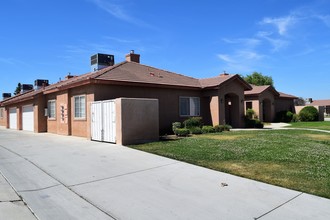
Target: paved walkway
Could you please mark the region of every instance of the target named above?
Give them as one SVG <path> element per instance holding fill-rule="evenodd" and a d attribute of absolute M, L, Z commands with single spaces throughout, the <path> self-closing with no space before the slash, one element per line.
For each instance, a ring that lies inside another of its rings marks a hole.
<path fill-rule="evenodd" d="M 330 200 L 299 192 L 219 172 L 120 146 L 111 144 L 90 141 L 86 139 L 48 134 L 37 134 L 26 132 L 9 130 L 0 128 L 0 214 L 0 219 L 43 219 L 47 220 L 58 219 L 167 219 L 262 219 L 330 219 Z"/>
<path fill-rule="evenodd" d="M 290 127 L 291 125 L 292 124 L 284 123 L 280 122 L 282 123 L 271 123 L 264 126 L 265 129 L 292 129 L 303 130 L 314 131 L 326 133 L 330 133 L 330 131 L 326 130 L 315 129 L 309 128 L 294 128 Z"/>

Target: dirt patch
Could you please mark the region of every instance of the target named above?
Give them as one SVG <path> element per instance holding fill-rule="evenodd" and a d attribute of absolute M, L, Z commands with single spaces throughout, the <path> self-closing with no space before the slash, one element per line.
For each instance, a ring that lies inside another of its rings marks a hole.
<path fill-rule="evenodd" d="M 326 140 L 326 141 L 330 140 L 330 135 L 328 134 L 306 134 L 306 136 L 311 138 L 315 140 Z"/>
<path fill-rule="evenodd" d="M 255 136 L 253 135 L 247 135 L 243 134 L 245 135 L 203 135 L 202 137 L 210 139 L 219 140 L 230 140 L 245 139 L 252 138 Z"/>

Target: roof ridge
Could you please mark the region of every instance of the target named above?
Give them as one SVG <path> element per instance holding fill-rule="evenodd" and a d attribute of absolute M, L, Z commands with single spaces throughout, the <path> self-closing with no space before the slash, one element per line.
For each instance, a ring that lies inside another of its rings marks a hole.
<path fill-rule="evenodd" d="M 128 61 L 123 61 L 121 62 L 116 64 L 112 66 L 107 67 L 103 69 L 99 70 L 96 72 L 94 72 L 98 74 L 94 74 L 96 75 L 91 78 L 96 78 L 101 76 L 109 71 L 113 70 L 113 69 L 117 68 L 122 65 L 126 63 L 128 63 Z"/>
<path fill-rule="evenodd" d="M 155 69 L 166 72 L 171 74 L 175 74 L 178 75 L 192 79 L 198 80 L 198 79 L 193 77 L 184 75 L 185 74 L 178 73 L 171 71 L 163 69 L 148 65 L 139 63 L 131 62 L 129 63 L 134 63 L 142 66 Z"/>

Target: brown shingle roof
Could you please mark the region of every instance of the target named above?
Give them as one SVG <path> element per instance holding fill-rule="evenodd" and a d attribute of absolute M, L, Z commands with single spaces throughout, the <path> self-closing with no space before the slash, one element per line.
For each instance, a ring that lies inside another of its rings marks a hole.
<path fill-rule="evenodd" d="M 299 98 L 298 97 L 288 94 L 280 92 L 279 91 L 280 96 L 278 97 L 282 98 L 295 99 Z"/>
<path fill-rule="evenodd" d="M 269 90 L 275 94 L 277 96 L 281 95 L 276 91 L 274 87 L 270 85 L 261 85 L 263 86 L 250 85 L 252 86 L 252 90 L 248 91 L 246 91 L 245 90 L 244 95 L 258 95 L 262 93 L 267 90 Z"/>
<path fill-rule="evenodd" d="M 142 83 L 162 85 L 176 86 L 191 87 L 195 87 L 200 88 L 200 84 L 198 79 L 197 79 L 179 74 L 148 66 L 133 62 L 129 62 L 125 61 L 125 62 L 119 64 L 98 75 L 93 78 L 100 80 L 105 80 L 125 82 Z"/>
<path fill-rule="evenodd" d="M 31 90 L 21 94 L 16 95 L 12 97 L 6 99 L 1 102 L 1 105 L 7 105 L 12 103 L 24 101 L 34 99 L 32 98 L 39 94 L 43 92 L 42 91 L 41 89 L 39 90 Z"/>
<path fill-rule="evenodd" d="M 328 100 L 313 100 L 311 104 L 308 105 L 319 106 L 330 106 L 330 99 Z"/>
<path fill-rule="evenodd" d="M 248 90 L 252 87 L 236 74 L 227 74 L 205 79 L 197 79 L 168 71 L 137 63 L 125 61 L 103 69 L 96 72 L 92 72 L 70 78 L 48 86 L 38 90 L 34 90 L 30 92 L 12 97 L 9 99 L 2 102 L 4 105 L 31 99 L 36 95 L 40 93 L 46 94 L 55 92 L 59 90 L 75 87 L 91 83 L 91 82 L 102 83 L 102 81 L 110 81 L 128 83 L 137 83 L 155 85 L 175 86 L 200 89 L 218 86 L 226 82 L 233 80 L 238 79 L 245 89 Z"/>
<path fill-rule="evenodd" d="M 224 83 L 232 80 L 237 79 L 239 80 L 246 90 L 250 90 L 251 88 L 251 86 L 247 83 L 237 74 L 222 74 L 216 77 L 201 79 L 199 80 L 202 88 L 216 87 Z"/>

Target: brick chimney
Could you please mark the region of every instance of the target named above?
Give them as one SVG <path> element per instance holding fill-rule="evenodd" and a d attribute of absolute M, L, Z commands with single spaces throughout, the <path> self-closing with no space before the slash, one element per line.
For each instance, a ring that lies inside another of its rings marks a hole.
<path fill-rule="evenodd" d="M 135 55 L 134 50 L 131 50 L 129 54 L 126 55 L 126 61 L 131 62 L 141 63 L 140 62 L 140 54 L 136 54 Z"/>

